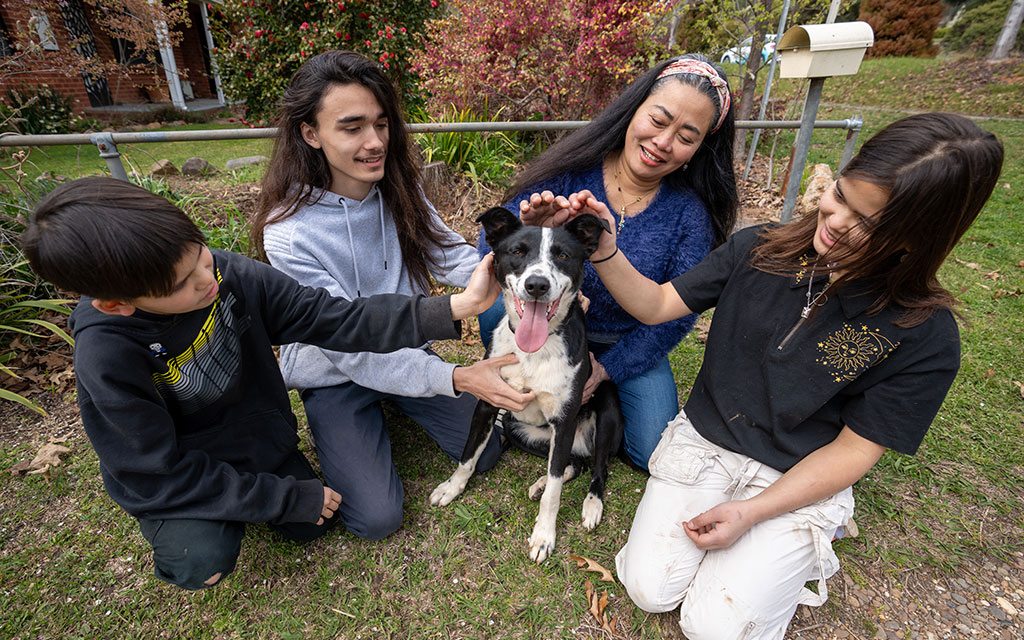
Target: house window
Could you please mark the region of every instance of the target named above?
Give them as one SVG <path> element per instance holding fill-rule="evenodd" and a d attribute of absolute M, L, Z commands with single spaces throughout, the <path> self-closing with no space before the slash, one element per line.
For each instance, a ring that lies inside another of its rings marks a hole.
<path fill-rule="evenodd" d="M 4 23 L 2 15 L 0 15 L 0 58 L 15 55 L 15 50 L 14 45 L 5 23 Z"/>

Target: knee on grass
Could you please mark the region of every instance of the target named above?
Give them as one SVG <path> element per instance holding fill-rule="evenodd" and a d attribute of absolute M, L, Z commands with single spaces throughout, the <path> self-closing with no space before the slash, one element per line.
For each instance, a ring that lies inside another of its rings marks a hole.
<path fill-rule="evenodd" d="M 381 540 L 395 532 L 401 527 L 404 515 L 402 503 L 388 505 L 381 505 L 376 509 L 362 513 L 346 515 L 345 522 L 348 531 L 361 538 L 373 541 Z"/>
<path fill-rule="evenodd" d="M 155 574 L 162 580 L 188 590 L 199 590 L 217 585 L 234 570 L 237 554 L 228 550 L 212 548 L 203 548 L 201 543 L 195 546 L 184 549 L 183 554 L 175 564 L 161 563 L 155 559 Z"/>
<path fill-rule="evenodd" d="M 627 563 L 621 555 L 617 560 L 617 571 L 619 579 L 633 603 L 641 609 L 649 613 L 661 613 L 673 610 L 678 606 L 682 599 L 682 593 L 668 592 L 666 582 L 666 571 L 664 567 L 656 567 L 643 563 Z"/>

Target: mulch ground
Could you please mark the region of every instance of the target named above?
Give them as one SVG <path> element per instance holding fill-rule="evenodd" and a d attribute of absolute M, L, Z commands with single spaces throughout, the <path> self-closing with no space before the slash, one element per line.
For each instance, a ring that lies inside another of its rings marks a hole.
<path fill-rule="evenodd" d="M 1019 552 L 1007 562 L 984 557 L 964 561 L 961 572 L 955 576 L 928 566 L 899 571 L 863 558 L 846 555 L 842 558 L 843 569 L 829 581 L 830 601 L 820 608 L 799 607 L 786 638 L 870 638 L 891 640 L 965 638 L 1024 638 L 1024 556 Z M 28 396 L 48 410 L 48 417 L 41 417 L 14 403 L 0 401 L 0 439 L 6 446 L 29 445 L 35 449 L 52 439 L 68 436 L 76 446 L 86 446 L 76 406 L 68 393 L 74 386 L 70 347 L 54 338 L 39 346 L 15 340 L 9 365 L 24 377 L 13 390 Z M 479 212 L 501 201 L 501 192 L 475 188 L 460 178 L 442 176 L 436 185 L 428 185 L 428 194 L 453 228 L 475 243 L 476 233 L 474 218 Z M 782 197 L 763 186 L 769 170 L 766 161 L 759 158 L 753 167 L 750 181 L 741 183 L 741 218 L 744 225 L 777 219 Z M 214 201 L 232 201 L 244 214 L 252 211 L 259 191 L 256 185 L 225 186 L 214 181 L 174 178 L 175 190 L 202 194 Z M 883 531 L 861 531 L 861 535 L 886 535 Z"/>

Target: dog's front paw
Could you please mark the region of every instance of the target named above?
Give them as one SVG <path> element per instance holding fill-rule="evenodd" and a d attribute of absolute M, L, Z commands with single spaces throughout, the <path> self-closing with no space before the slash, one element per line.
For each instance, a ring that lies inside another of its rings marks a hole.
<path fill-rule="evenodd" d="M 603 513 L 603 501 L 593 494 L 588 494 L 583 504 L 582 513 L 582 523 L 585 529 L 592 530 L 600 523 Z"/>
<path fill-rule="evenodd" d="M 439 485 L 431 494 L 430 499 L 431 505 L 436 506 L 446 506 L 462 493 L 465 487 L 465 483 L 458 484 L 452 477 Z"/>
<path fill-rule="evenodd" d="M 548 478 L 548 475 L 543 475 L 533 484 L 528 489 L 528 496 L 530 500 L 537 501 L 541 498 L 545 489 Z"/>
<path fill-rule="evenodd" d="M 537 523 L 528 542 L 530 546 L 530 559 L 539 564 L 548 558 L 554 551 L 556 538 L 554 526 L 545 526 L 540 523 Z"/>

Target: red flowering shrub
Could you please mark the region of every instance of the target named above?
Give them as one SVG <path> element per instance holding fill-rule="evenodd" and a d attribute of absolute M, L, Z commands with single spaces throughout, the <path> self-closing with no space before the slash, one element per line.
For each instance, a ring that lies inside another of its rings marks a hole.
<path fill-rule="evenodd" d="M 330 1 L 277 0 L 273 1 L 239 0 L 232 2 L 208 5 L 216 42 L 214 57 L 219 66 L 225 92 L 231 100 L 244 101 L 252 120 L 265 119 L 272 113 L 292 74 L 308 58 L 327 50 L 344 48 L 358 51 L 379 62 L 384 70 L 400 88 L 406 101 L 417 102 L 419 79 L 409 69 L 410 51 L 417 44 L 414 34 L 422 32 L 425 19 L 441 14 L 436 0 L 350 0 L 346 2 Z"/>
<path fill-rule="evenodd" d="M 626 84 L 655 59 L 660 46 L 650 34 L 654 22 L 665 9 L 666 3 L 653 0 L 568 0 L 559 3 L 548 0 L 449 0 L 447 15 L 428 21 L 422 50 L 413 55 L 413 70 L 422 77 L 422 87 L 428 95 L 427 108 L 435 116 L 453 106 L 460 111 L 466 109 L 478 114 L 494 114 L 500 110 L 507 119 L 522 119 L 539 116 L 548 119 L 576 119 L 592 116 L 606 106 Z"/>

